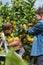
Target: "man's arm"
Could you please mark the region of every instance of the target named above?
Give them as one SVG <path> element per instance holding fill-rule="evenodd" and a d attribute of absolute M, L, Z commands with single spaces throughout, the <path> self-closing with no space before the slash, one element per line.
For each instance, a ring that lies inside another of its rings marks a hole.
<path fill-rule="evenodd" d="M 33 34 L 34 35 L 40 33 L 42 30 L 43 32 L 43 24 L 40 22 L 39 22 L 31 28 L 25 29 L 27 34 Z"/>

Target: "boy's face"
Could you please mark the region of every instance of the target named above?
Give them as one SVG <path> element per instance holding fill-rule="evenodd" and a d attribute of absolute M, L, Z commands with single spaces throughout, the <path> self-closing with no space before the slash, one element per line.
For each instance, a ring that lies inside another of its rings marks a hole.
<path fill-rule="evenodd" d="M 12 30 L 13 29 L 8 29 L 10 30 L 6 30 L 4 31 L 5 35 L 7 35 L 11 34 Z"/>
<path fill-rule="evenodd" d="M 42 15 L 36 14 L 36 20 L 41 20 L 42 17 L 40 16 Z"/>

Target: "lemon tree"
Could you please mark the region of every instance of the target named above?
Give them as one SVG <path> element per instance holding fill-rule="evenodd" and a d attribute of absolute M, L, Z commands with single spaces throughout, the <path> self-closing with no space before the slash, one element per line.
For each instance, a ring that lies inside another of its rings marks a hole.
<path fill-rule="evenodd" d="M 29 37 L 28 36 L 25 32 L 23 28 L 23 26 L 26 27 L 28 26 L 25 24 L 32 23 L 30 22 L 35 23 L 35 9 L 33 7 L 36 0 L 27 0 L 27 2 L 23 0 L 11 0 L 12 7 L 9 7 L 9 3 L 7 3 L 4 5 L 3 6 L 1 2 L 0 5 L 1 6 L 0 9 L 0 16 L 2 16 L 2 19 L 0 20 L 3 24 L 3 22 L 8 22 L 12 24 L 12 31 L 14 35 L 14 37 L 18 39 L 18 38 L 21 39 L 22 42 L 25 50 L 26 51 L 23 56 L 23 58 L 27 59 L 27 57 L 29 57 L 31 51 L 31 47 L 33 39 L 32 37 L 32 39 Z M 7 40 L 9 41 L 9 37 L 11 42 L 12 38 L 10 35 L 10 38 L 9 36 Z"/>

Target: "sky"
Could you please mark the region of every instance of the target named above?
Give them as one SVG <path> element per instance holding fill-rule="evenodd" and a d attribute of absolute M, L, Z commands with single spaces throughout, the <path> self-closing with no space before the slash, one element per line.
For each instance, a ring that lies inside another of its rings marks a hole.
<path fill-rule="evenodd" d="M 9 2 L 10 4 L 11 0 L 2 0 L 3 4 L 6 4 L 4 3 Z"/>
<path fill-rule="evenodd" d="M 43 0 L 37 0 L 35 3 L 34 8 L 37 8 L 43 5 Z M 7 2 L 11 3 L 11 0 L 2 0 L 3 4 L 5 4 Z"/>
<path fill-rule="evenodd" d="M 43 5 L 43 0 L 37 0 L 35 3 L 34 7 L 37 8 Z"/>

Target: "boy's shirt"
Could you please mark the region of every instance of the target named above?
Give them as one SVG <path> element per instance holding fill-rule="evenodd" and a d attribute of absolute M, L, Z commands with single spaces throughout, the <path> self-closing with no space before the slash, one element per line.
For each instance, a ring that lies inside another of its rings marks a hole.
<path fill-rule="evenodd" d="M 5 50 L 6 53 L 8 53 L 7 42 L 6 43 L 6 38 L 3 31 L 1 33 L 2 39 L 1 44 L 2 42 L 1 48 L 2 46 L 3 50 Z"/>
<path fill-rule="evenodd" d="M 38 21 L 36 25 L 31 28 L 28 29 L 27 28 L 26 33 L 34 35 L 34 39 L 32 47 L 31 56 L 38 56 L 43 54 L 43 20 L 39 20 L 41 21 Z"/>

